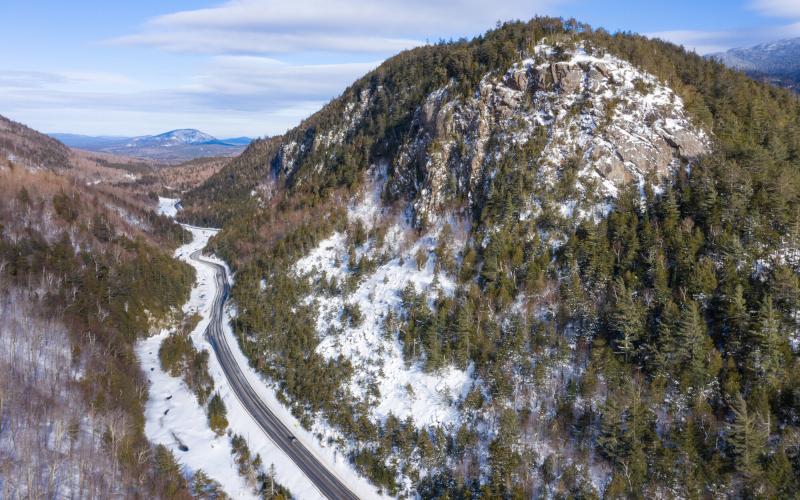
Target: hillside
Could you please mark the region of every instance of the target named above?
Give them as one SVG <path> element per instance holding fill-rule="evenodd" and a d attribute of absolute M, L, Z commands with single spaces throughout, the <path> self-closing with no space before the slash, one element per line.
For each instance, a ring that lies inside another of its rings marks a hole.
<path fill-rule="evenodd" d="M 800 476 L 797 397 L 800 288 L 798 280 L 800 104 L 794 94 L 765 85 L 667 43 L 626 34 L 614 35 L 561 19 L 539 18 L 527 23 L 511 22 L 478 38 L 417 48 L 392 58 L 284 136 L 258 141 L 184 199 L 184 219 L 224 227 L 211 244 L 235 269 L 236 331 L 254 366 L 277 385 L 293 412 L 326 443 L 336 445 L 356 466 L 389 493 L 431 497 L 634 496 L 792 496 Z"/>
<path fill-rule="evenodd" d="M 22 163 L 31 168 L 56 169 L 69 167 L 69 149 L 62 143 L 21 124 L 0 116 L 0 161 L 6 163 L 11 162 Z"/>
<path fill-rule="evenodd" d="M 0 496 L 6 498 L 188 498 L 192 492 L 176 460 L 166 448 L 152 446 L 145 437 L 143 409 L 149 388 L 133 351 L 134 341 L 164 326 L 180 321 L 180 308 L 188 298 L 194 271 L 168 254 L 186 237 L 181 228 L 123 189 L 83 181 L 89 172 L 96 176 L 113 170 L 77 158 L 62 143 L 1 117 L 3 146 L 12 152 L 0 165 L 0 381 Z"/>
<path fill-rule="evenodd" d="M 800 87 L 800 38 L 794 38 L 771 42 L 745 48 L 736 48 L 720 53 L 710 54 L 708 57 L 718 60 L 730 67 L 741 70 L 755 78 L 765 80 L 777 85 L 796 90 Z"/>

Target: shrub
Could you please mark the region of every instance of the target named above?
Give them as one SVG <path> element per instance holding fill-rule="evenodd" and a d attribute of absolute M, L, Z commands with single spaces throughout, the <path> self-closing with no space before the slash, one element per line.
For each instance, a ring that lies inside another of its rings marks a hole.
<path fill-rule="evenodd" d="M 223 435 L 228 425 L 228 422 L 226 416 L 226 408 L 223 401 L 218 392 L 215 392 L 209 401 L 208 406 L 208 418 L 211 429 L 219 436 Z"/>

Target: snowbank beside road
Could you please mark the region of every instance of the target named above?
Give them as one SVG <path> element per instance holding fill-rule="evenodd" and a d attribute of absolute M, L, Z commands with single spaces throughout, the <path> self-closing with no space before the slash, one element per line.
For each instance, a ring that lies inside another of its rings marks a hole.
<path fill-rule="evenodd" d="M 180 378 L 172 377 L 161 370 L 158 355 L 160 344 L 171 332 L 164 331 L 159 334 L 139 342 L 136 350 L 143 368 L 150 381 L 150 396 L 145 409 L 145 433 L 152 442 L 166 445 L 190 473 L 201 469 L 220 483 L 228 494 L 235 498 L 254 498 L 254 493 L 241 477 L 233 460 L 228 436 L 217 437 L 208 426 L 205 409 L 198 404 L 194 395 Z M 192 242 L 177 249 L 175 256 L 193 266 L 197 273 L 197 281 L 183 310 L 187 314 L 198 313 L 202 318 L 191 334 L 194 347 L 210 351 L 209 372 L 226 407 L 230 431 L 244 437 L 253 455 L 260 454 L 266 471 L 274 464 L 277 481 L 289 489 L 296 498 L 305 499 L 323 498 L 311 481 L 262 430 L 234 394 L 205 334 L 211 315 L 216 288 L 216 282 L 213 268 L 190 258 L 191 253 L 204 247 L 216 230 L 183 226 L 193 234 Z M 345 458 L 333 449 L 324 447 L 309 433 L 304 431 L 287 409 L 278 402 L 275 393 L 251 367 L 241 351 L 230 327 L 231 309 L 227 309 L 223 328 L 229 344 L 242 370 L 263 401 L 295 434 L 298 440 L 312 452 L 361 498 L 378 498 L 375 489 L 351 467 Z M 223 261 L 210 257 L 200 259 L 225 265 Z M 188 451 L 180 451 L 180 445 L 188 446 Z"/>

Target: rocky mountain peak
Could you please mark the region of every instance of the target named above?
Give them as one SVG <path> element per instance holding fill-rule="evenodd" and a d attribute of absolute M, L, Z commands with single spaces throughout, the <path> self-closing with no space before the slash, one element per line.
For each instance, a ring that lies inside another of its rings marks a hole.
<path fill-rule="evenodd" d="M 388 172 L 385 189 L 390 198 L 410 200 L 416 220 L 432 220 L 453 207 L 453 199 L 478 201 L 487 191 L 500 163 L 511 162 L 516 168 L 531 170 L 543 186 L 555 186 L 564 176 L 574 177 L 575 202 L 582 201 L 586 208 L 577 215 L 589 215 L 593 207 L 607 206 L 620 188 L 631 183 L 660 185 L 679 165 L 710 152 L 710 134 L 693 124 L 679 95 L 652 75 L 583 41 L 569 46 L 540 42 L 527 58 L 519 60 L 504 72 L 486 73 L 473 92 L 465 94 L 455 79 L 418 100 L 409 126 L 396 150 L 379 161 Z M 341 118 L 279 144 L 272 168 L 274 175 L 292 178 L 298 163 L 310 157 L 326 158 L 347 140 L 370 117 L 372 107 L 388 98 L 382 86 L 368 86 L 348 95 L 341 104 Z M 312 170 L 322 174 L 325 161 L 319 161 Z M 518 158 L 521 148 L 527 151 L 525 161 Z M 531 198 L 531 210 L 541 203 Z"/>
<path fill-rule="evenodd" d="M 396 166 L 407 169 L 409 181 L 416 182 L 412 158 L 426 158 L 423 196 L 416 198 L 415 207 L 422 212 L 437 212 L 446 202 L 441 190 L 453 175 L 466 182 L 470 191 L 479 190 L 497 162 L 516 148 L 535 141 L 539 152 L 535 167 L 543 181 L 555 183 L 567 168 L 577 168 L 576 187 L 584 193 L 593 184 L 601 197 L 615 197 L 618 188 L 633 182 L 642 184 L 647 178 L 656 183 L 665 178 L 683 161 L 690 161 L 709 151 L 710 143 L 707 133 L 692 124 L 679 97 L 654 77 L 611 55 L 593 52 L 582 45 L 567 50 L 543 44 L 536 47 L 533 56 L 517 63 L 503 75 L 486 75 L 475 96 L 468 99 L 455 98 L 450 85 L 430 95 L 417 113 L 418 135 L 406 145 L 404 153 L 396 161 Z M 397 189 L 414 188 L 408 184 Z M 535 168 L 531 164 L 519 168 Z"/>

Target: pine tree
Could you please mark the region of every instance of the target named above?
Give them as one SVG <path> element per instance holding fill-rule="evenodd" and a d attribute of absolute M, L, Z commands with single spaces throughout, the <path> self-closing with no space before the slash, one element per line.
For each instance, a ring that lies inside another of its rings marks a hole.
<path fill-rule="evenodd" d="M 455 341 L 454 355 L 456 364 L 461 368 L 466 368 L 470 358 L 470 339 L 474 326 L 474 320 L 471 313 L 469 303 L 465 301 L 460 307 L 457 307 L 455 320 L 453 326 Z"/>
<path fill-rule="evenodd" d="M 610 324 L 616 335 L 615 343 L 618 352 L 624 355 L 627 362 L 635 354 L 644 331 L 644 308 L 634 297 L 632 292 L 626 286 L 623 278 L 617 278 L 614 283 L 613 292 L 613 304 L 610 316 Z"/>
<path fill-rule="evenodd" d="M 732 404 L 733 420 L 729 426 L 728 441 L 733 451 L 737 469 L 747 477 L 752 478 L 760 473 L 761 467 L 758 462 L 765 449 L 770 430 L 769 420 L 765 420 L 757 413 L 749 411 L 747 403 L 739 393 Z"/>
<path fill-rule="evenodd" d="M 628 455 L 629 449 L 629 444 L 626 438 L 624 419 L 625 407 L 615 393 L 607 398 L 601 411 L 600 430 L 597 440 L 597 444 L 601 452 L 608 458 L 614 462 L 620 462 Z"/>
<path fill-rule="evenodd" d="M 742 284 L 737 284 L 732 294 L 728 299 L 726 314 L 727 320 L 727 337 L 726 347 L 729 354 L 736 355 L 740 350 L 744 335 L 747 330 L 748 318 L 747 304 L 744 295 Z"/>
<path fill-rule="evenodd" d="M 753 371 L 772 379 L 781 370 L 781 347 L 780 320 L 777 312 L 774 308 L 771 296 L 766 296 L 762 302 L 761 307 L 751 331 L 751 344 L 753 348 L 751 354 L 751 364 Z"/>
<path fill-rule="evenodd" d="M 676 340 L 676 357 L 682 365 L 685 373 L 688 377 L 691 384 L 702 384 L 710 376 L 717 375 L 708 373 L 709 352 L 711 348 L 710 338 L 706 334 L 706 326 L 696 302 L 690 301 L 683 309 L 677 331 Z"/>
<path fill-rule="evenodd" d="M 653 288 L 655 292 L 656 301 L 660 304 L 664 304 L 670 297 L 671 293 L 669 286 L 669 272 L 667 266 L 667 262 L 661 250 L 658 248 L 653 250 L 651 261 L 651 279 Z"/>
<path fill-rule="evenodd" d="M 222 399 L 219 394 L 215 392 L 208 402 L 208 415 L 209 425 L 216 434 L 220 436 L 224 434 L 228 424 L 226 416 L 226 408 Z"/>

